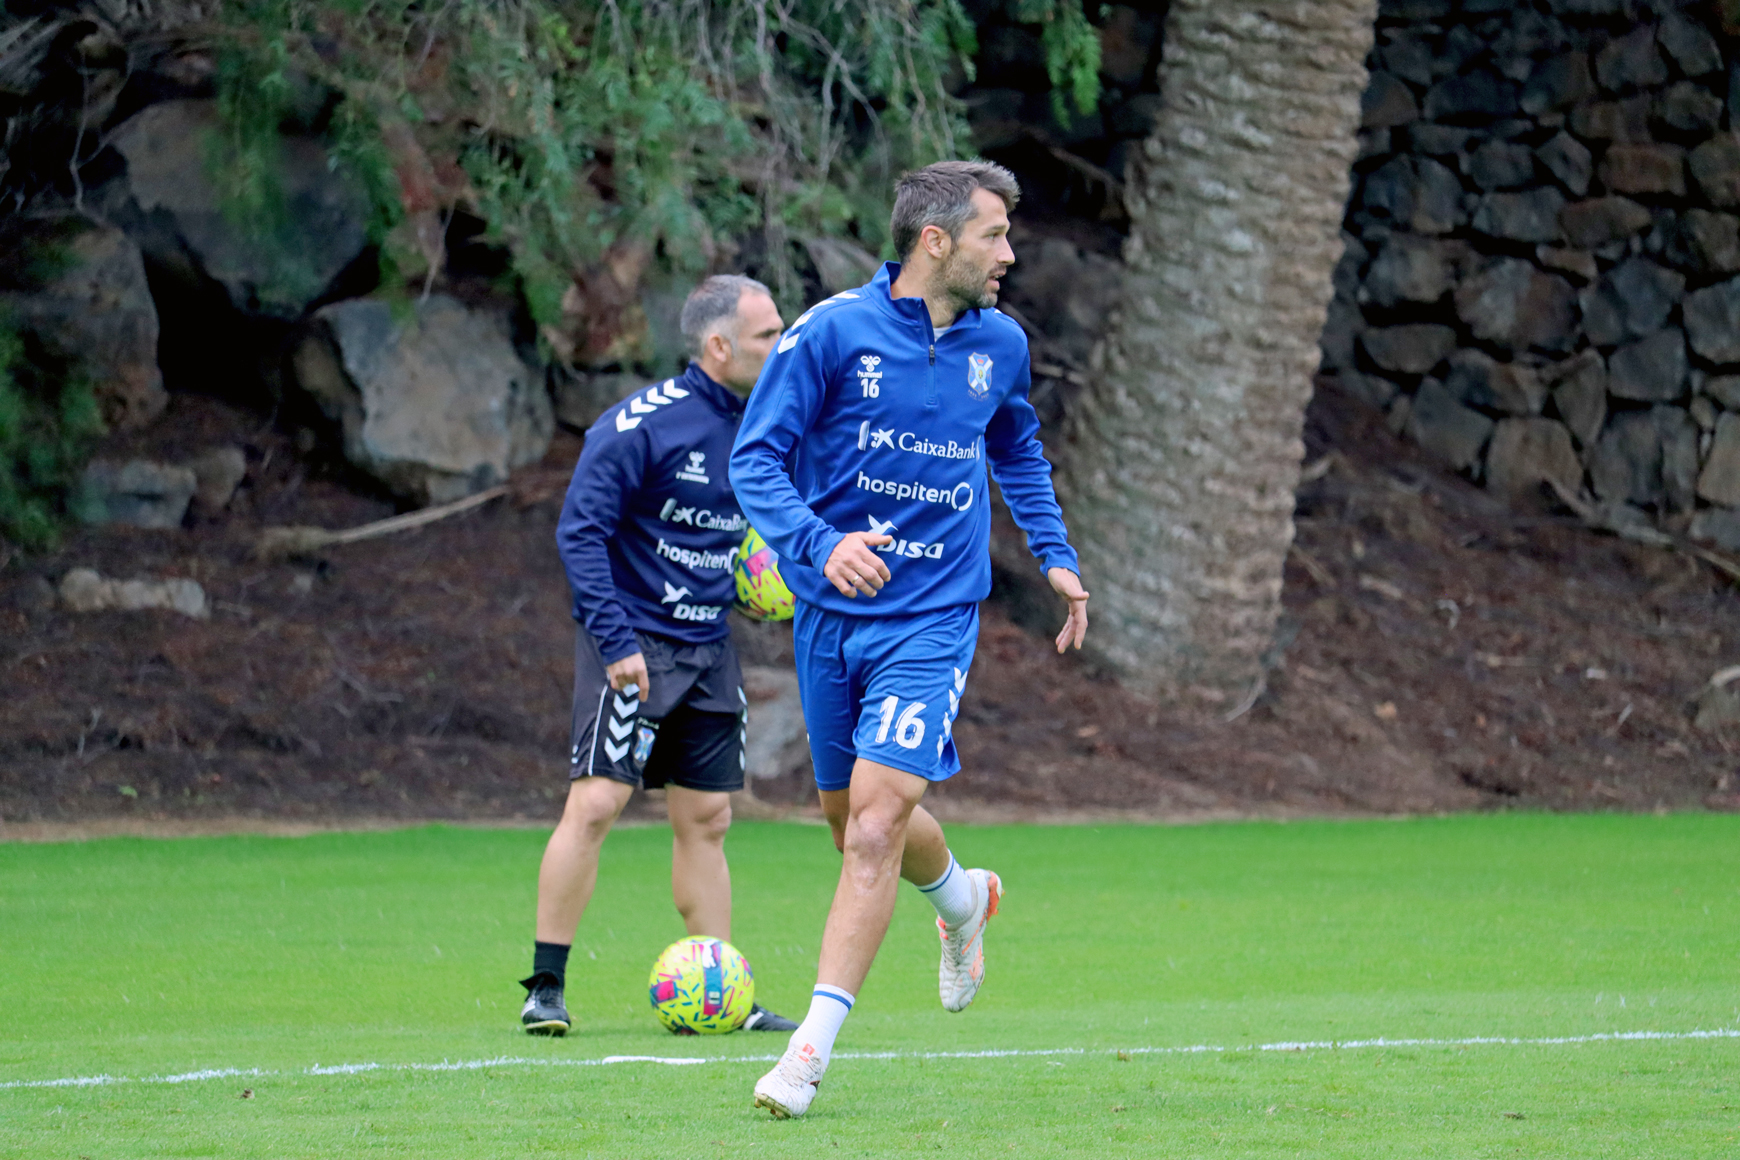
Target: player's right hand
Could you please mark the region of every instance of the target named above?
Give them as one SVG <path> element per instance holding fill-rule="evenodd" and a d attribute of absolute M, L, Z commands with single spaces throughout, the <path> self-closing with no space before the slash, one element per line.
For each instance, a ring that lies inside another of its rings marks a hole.
<path fill-rule="evenodd" d="M 646 664 L 643 653 L 638 651 L 606 666 L 606 674 L 613 691 L 624 692 L 633 688 L 638 696 L 645 697 L 650 689 Z"/>
<path fill-rule="evenodd" d="M 893 536 L 868 532 L 851 532 L 845 534 L 831 553 L 823 569 L 825 577 L 846 597 L 854 598 L 860 593 L 872 597 L 892 577 L 889 569 L 873 549 L 893 542 Z"/>

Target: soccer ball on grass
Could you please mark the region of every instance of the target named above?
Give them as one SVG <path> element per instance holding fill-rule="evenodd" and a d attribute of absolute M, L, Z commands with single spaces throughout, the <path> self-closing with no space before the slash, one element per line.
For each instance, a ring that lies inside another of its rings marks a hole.
<path fill-rule="evenodd" d="M 736 1030 L 750 1014 L 754 1001 L 754 981 L 748 961 L 733 946 L 718 939 L 692 936 L 669 945 L 655 961 L 649 980 L 650 1001 L 661 1024 L 675 1034 L 719 1034 Z"/>

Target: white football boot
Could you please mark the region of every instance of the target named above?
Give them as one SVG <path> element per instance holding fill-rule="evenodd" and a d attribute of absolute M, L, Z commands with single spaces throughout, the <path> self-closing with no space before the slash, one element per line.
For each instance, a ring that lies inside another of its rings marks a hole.
<path fill-rule="evenodd" d="M 983 935 L 989 919 L 997 914 L 1003 891 L 998 874 L 984 869 L 970 869 L 965 872 L 974 889 L 976 905 L 972 916 L 958 927 L 949 928 L 939 916 L 937 922 L 942 946 L 939 973 L 939 996 L 945 1010 L 956 1012 L 963 1010 L 972 1003 L 984 979 Z"/>
<path fill-rule="evenodd" d="M 758 1081 L 754 1089 L 754 1107 L 767 1108 L 776 1120 L 803 1116 L 812 1102 L 827 1065 L 808 1043 L 789 1047 L 773 1069 Z"/>

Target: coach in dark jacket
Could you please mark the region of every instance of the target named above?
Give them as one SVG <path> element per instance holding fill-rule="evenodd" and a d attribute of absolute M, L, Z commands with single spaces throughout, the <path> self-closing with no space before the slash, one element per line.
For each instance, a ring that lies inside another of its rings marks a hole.
<path fill-rule="evenodd" d="M 570 583 L 578 628 L 569 771 L 571 786 L 563 817 L 549 840 L 540 869 L 534 963 L 521 1023 L 532 1033 L 562 1035 L 572 1025 L 563 998 L 568 951 L 595 884 L 600 845 L 636 786 L 665 789 L 673 833 L 673 895 L 690 934 L 730 940 L 731 890 L 723 843 L 730 821 L 729 793 L 743 787 L 745 700 L 726 615 L 734 594 L 734 560 L 747 528 L 727 476 L 727 464 L 746 399 L 784 326 L 767 287 L 745 276 L 710 277 L 689 296 L 680 323 L 694 358 L 683 375 L 643 388 L 606 412 L 588 432 L 558 525 L 557 543 Z M 792 1030 L 795 1024 L 756 1006 L 745 1027 Z"/>

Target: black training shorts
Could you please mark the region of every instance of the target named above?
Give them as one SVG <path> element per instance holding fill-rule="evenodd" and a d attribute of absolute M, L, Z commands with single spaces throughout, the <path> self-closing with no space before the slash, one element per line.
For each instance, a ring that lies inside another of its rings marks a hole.
<path fill-rule="evenodd" d="M 746 704 L 738 659 L 729 639 L 702 645 L 689 645 L 642 633 L 635 633 L 647 666 L 651 689 L 632 694 L 611 690 L 601 654 L 591 635 L 579 626 L 576 647 L 576 678 L 571 730 L 570 777 L 601 776 L 635 786 L 659 788 L 669 784 L 700 791 L 723 792 L 740 790 L 744 785 Z"/>

